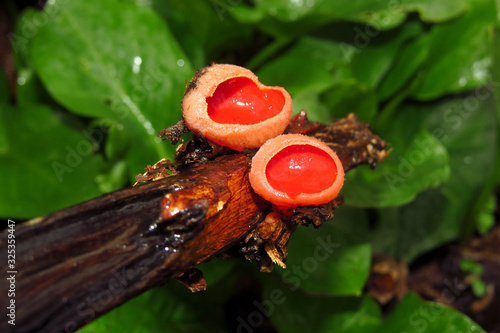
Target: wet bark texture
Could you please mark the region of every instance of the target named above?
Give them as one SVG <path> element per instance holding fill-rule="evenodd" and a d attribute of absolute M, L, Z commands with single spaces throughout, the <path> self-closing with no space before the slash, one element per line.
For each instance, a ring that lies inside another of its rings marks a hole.
<path fill-rule="evenodd" d="M 247 179 L 252 157 L 256 150 L 249 150 L 239 153 L 195 137 L 179 147 L 175 163 L 165 160 L 147 168 L 145 174 L 136 177 L 140 185 L 119 190 L 27 222 L 17 226 L 16 327 L 2 322 L 1 332 L 58 332 L 73 331 L 132 298 L 169 279 L 176 278 L 194 292 L 206 289 L 202 274 L 195 266 L 214 257 L 239 257 L 257 262 L 262 271 L 271 271 L 275 263 L 284 266 L 287 253 L 286 246 L 297 226 L 311 224 L 316 228 L 333 217 L 333 209 L 342 204 L 342 196 L 325 205 L 298 208 L 284 212 L 278 210 L 254 193 Z M 368 164 L 373 167 L 387 155 L 384 141 L 370 132 L 368 125 L 360 122 L 352 115 L 327 125 L 308 121 L 303 111 L 294 118 L 286 132 L 305 134 L 319 138 L 335 150 L 347 171 L 361 164 Z M 175 143 L 186 130 L 181 122 L 159 134 Z M 7 247 L 3 236 L 0 247 Z M 2 307 L 7 305 L 2 298 Z"/>

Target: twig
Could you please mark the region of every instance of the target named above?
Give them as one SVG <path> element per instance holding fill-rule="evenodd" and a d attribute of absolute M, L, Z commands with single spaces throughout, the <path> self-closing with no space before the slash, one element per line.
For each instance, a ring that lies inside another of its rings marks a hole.
<path fill-rule="evenodd" d="M 251 158 L 255 151 L 248 150 L 240 154 L 195 137 L 179 147 L 175 165 L 164 160 L 147 170 L 138 180 L 155 180 L 135 187 L 125 188 L 24 223 L 16 229 L 17 257 L 16 327 L 2 322 L 0 328 L 2 332 L 32 332 L 73 331 L 130 299 L 171 278 L 176 278 L 194 291 L 204 290 L 206 286 L 202 275 L 194 266 L 210 259 L 217 253 L 220 257 L 236 256 L 256 261 L 264 272 L 272 270 L 273 262 L 284 265 L 288 240 L 299 224 L 313 224 L 316 228 L 333 216 L 332 210 L 342 203 L 342 196 L 325 205 L 298 208 L 288 212 L 274 212 L 271 204 L 254 193 L 248 181 Z M 308 121 L 303 112 L 294 118 L 287 131 L 315 136 L 330 145 L 338 154 L 346 171 L 361 164 L 375 165 L 386 157 L 385 142 L 370 132 L 367 124 L 361 123 L 352 115 L 328 125 Z M 0 247 L 6 247 L 5 237 L 1 238 Z M 7 286 L 4 279 L 1 286 Z M 172 139 L 172 131 L 167 131 Z"/>

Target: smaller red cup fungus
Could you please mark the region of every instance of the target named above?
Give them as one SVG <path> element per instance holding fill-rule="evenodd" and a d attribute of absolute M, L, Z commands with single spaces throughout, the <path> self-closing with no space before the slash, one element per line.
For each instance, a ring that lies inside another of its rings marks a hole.
<path fill-rule="evenodd" d="M 269 139 L 282 134 L 291 120 L 292 108 L 291 96 L 281 87 L 268 87 L 259 82 L 257 76 L 247 69 L 239 66 L 224 64 L 214 64 L 199 71 L 190 83 L 182 101 L 182 110 L 185 123 L 191 131 L 216 143 L 239 151 L 249 148 L 259 147 Z"/>
<path fill-rule="evenodd" d="M 277 206 L 286 208 L 307 205 L 317 205 L 326 203 L 336 198 L 344 182 L 344 172 L 343 167 L 336 153 L 320 140 L 300 134 L 287 134 L 268 140 L 253 157 L 249 180 L 255 192 Z"/>

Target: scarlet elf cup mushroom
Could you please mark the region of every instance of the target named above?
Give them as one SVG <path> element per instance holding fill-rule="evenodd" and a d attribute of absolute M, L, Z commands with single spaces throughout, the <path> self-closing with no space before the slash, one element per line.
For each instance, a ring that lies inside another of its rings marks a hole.
<path fill-rule="evenodd" d="M 317 205 L 326 203 L 336 198 L 343 184 L 344 178 L 343 167 L 336 153 L 320 140 L 303 135 L 295 134 L 281 135 L 291 121 L 292 103 L 290 96 L 283 87 L 268 87 L 259 82 L 257 77 L 249 70 L 239 66 L 224 64 L 214 64 L 201 69 L 191 81 L 182 101 L 182 108 L 184 121 L 191 131 L 220 145 L 241 151 L 247 148 L 260 148 L 253 157 L 249 180 L 255 192 L 279 208 L 287 208 L 308 205 Z"/>
<path fill-rule="evenodd" d="M 190 83 L 182 102 L 182 108 L 184 120 L 189 129 L 194 133 L 204 137 L 220 145 L 226 146 L 239 151 L 249 148 L 259 147 L 269 139 L 282 134 L 291 120 L 292 108 L 291 96 L 281 87 L 268 87 L 259 82 L 257 76 L 247 69 L 239 66 L 224 64 L 214 64 L 199 71 Z"/>
<path fill-rule="evenodd" d="M 249 176 L 250 182 L 255 192 L 277 206 L 286 208 L 307 205 L 317 205 L 326 203 L 336 198 L 344 182 L 344 172 L 343 167 L 337 155 L 325 144 L 318 139 L 298 134 L 287 134 L 268 140 L 253 157 L 251 169 Z"/>

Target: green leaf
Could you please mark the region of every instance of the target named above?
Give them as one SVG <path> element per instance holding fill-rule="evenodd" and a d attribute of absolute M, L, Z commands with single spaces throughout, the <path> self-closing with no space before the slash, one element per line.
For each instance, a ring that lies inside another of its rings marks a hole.
<path fill-rule="evenodd" d="M 449 227 L 445 225 L 434 216 L 446 203 L 446 198 L 442 195 L 438 189 L 432 189 L 424 192 L 418 195 L 411 203 L 401 207 L 389 208 L 382 209 L 378 211 L 378 220 L 373 229 L 370 235 L 372 242 L 372 249 L 374 253 L 383 253 L 398 259 L 403 259 L 409 261 L 426 251 L 442 243 L 451 237 Z M 453 236 L 457 235 L 457 231 L 452 231 Z"/>
<path fill-rule="evenodd" d="M 282 86 L 292 95 L 302 92 L 319 92 L 323 91 L 334 83 L 348 76 L 348 65 L 352 56 L 353 47 L 348 45 L 311 37 L 303 37 L 299 41 L 282 56 L 268 63 L 257 72 L 260 81 L 268 85 L 275 85 Z"/>
<path fill-rule="evenodd" d="M 20 67 L 25 67 L 28 63 L 28 53 L 32 41 L 38 33 L 40 28 L 47 23 L 48 15 L 32 8 L 28 8 L 22 12 L 17 19 L 14 31 L 8 35 L 14 58 L 17 66 Z"/>
<path fill-rule="evenodd" d="M 389 69 L 402 45 L 408 40 L 415 37 L 422 32 L 422 28 L 419 23 L 411 22 L 397 29 L 382 33 L 378 32 L 370 34 L 370 30 L 365 27 L 365 32 L 360 30 L 359 35 L 359 39 L 354 38 L 354 46 L 358 48 L 358 52 L 354 56 L 351 64 L 353 76 L 360 82 L 372 88 L 376 86 Z"/>
<path fill-rule="evenodd" d="M 305 91 L 294 94 L 292 98 L 293 100 L 293 110 L 295 114 L 302 110 L 306 110 L 307 112 L 308 119 L 312 121 L 319 121 L 327 123 L 331 122 L 332 118 L 332 110 L 325 105 L 321 99 L 321 95 L 316 92 L 311 92 Z"/>
<path fill-rule="evenodd" d="M 291 95 L 293 100 L 293 109 L 295 113 L 306 109 L 311 120 L 330 122 L 336 113 L 322 102 L 325 97 L 319 96 L 335 85 L 356 85 L 351 78 L 349 64 L 353 55 L 354 48 L 350 45 L 311 37 L 305 37 L 298 40 L 285 54 L 267 63 L 257 72 L 260 81 L 267 85 L 283 86 Z M 333 106 L 344 103 L 344 97 L 337 95 L 327 102 Z M 349 97 L 346 97 L 346 104 L 350 103 Z M 346 110 L 340 110 L 339 114 L 344 114 Z M 371 110 L 365 112 L 369 114 Z M 339 100 L 334 101 L 335 97 Z"/>
<path fill-rule="evenodd" d="M 75 1 L 55 1 L 45 7 L 45 12 L 50 13 L 48 22 L 40 30 L 33 40 L 30 57 L 45 86 L 55 99 L 73 112 L 86 116 L 108 119 L 123 127 L 132 139 L 128 160 L 132 176 L 142 171 L 145 165 L 154 163 L 161 158 L 171 156 L 173 149 L 168 150 L 169 146 L 160 144 L 156 135 L 160 129 L 175 123 L 180 119 L 180 101 L 185 88 L 185 83 L 193 74 L 190 63 L 162 20 L 149 8 L 115 0 L 105 1 Z"/>
<path fill-rule="evenodd" d="M 375 332 L 396 333 L 402 332 L 411 333 L 418 333 L 422 332 L 431 333 L 450 333 L 463 332 L 486 333 L 479 326 L 470 319 L 459 312 L 441 304 L 423 301 L 415 293 L 410 293 L 398 304 L 396 308 L 382 323 Z"/>
<path fill-rule="evenodd" d="M 286 53 L 263 66 L 258 73 L 259 77 L 262 81 L 285 87 L 292 96 L 294 103 L 294 113 L 303 109 L 307 110 L 311 119 L 328 122 L 333 118 L 341 117 L 352 112 L 357 114 L 363 120 L 369 121 L 377 110 L 377 98 L 372 90 L 382 78 L 389 69 L 401 46 L 409 39 L 413 38 L 422 30 L 419 23 L 410 23 L 395 31 L 372 35 L 366 39 L 366 45 L 351 44 L 319 38 L 307 37 L 300 38 Z"/>
<path fill-rule="evenodd" d="M 493 94 L 491 90 L 484 89 L 460 98 L 451 99 L 404 110 L 407 117 L 413 119 L 411 113 L 417 114 L 425 124 L 425 129 L 436 137 L 446 149 L 449 155 L 450 177 L 439 189 L 429 190 L 418 195 L 414 201 L 402 207 L 379 210 L 379 220 L 371 235 L 374 253 L 385 253 L 409 262 L 423 253 L 444 243 L 457 238 L 464 226 L 467 214 L 472 208 L 478 195 L 489 181 L 493 172 L 497 135 L 497 125 L 494 105 L 492 105 Z"/>
<path fill-rule="evenodd" d="M 449 157 L 443 145 L 426 130 L 422 130 L 409 140 L 406 136 L 411 130 L 404 134 L 404 128 L 413 128 L 416 118 L 409 116 L 401 116 L 405 121 L 392 123 L 391 133 L 385 136 L 392 146 L 392 153 L 374 170 L 363 167 L 351 171 L 346 176 L 346 180 L 341 193 L 344 195 L 346 204 L 354 206 L 373 207 L 384 207 L 401 205 L 412 201 L 418 193 L 431 187 L 435 187 L 449 178 Z"/>
<path fill-rule="evenodd" d="M 94 128 L 101 131 L 106 134 L 105 153 L 106 158 L 112 161 L 122 160 L 126 157 L 127 151 L 128 146 L 129 148 L 131 138 L 129 134 L 127 134 L 122 125 L 118 124 L 108 121 L 98 121 L 94 123 Z"/>
<path fill-rule="evenodd" d="M 429 22 L 439 22 L 448 20 L 457 16 L 463 13 L 468 7 L 468 0 L 442 0 L 438 1 L 428 0 L 405 0 L 403 2 L 409 12 L 415 10 L 420 14 L 420 18 L 424 21 Z"/>
<path fill-rule="evenodd" d="M 8 107 L 8 91 L 9 91 L 7 79 L 3 71 L 0 71 L 0 130 L 0 154 L 5 153 L 8 149 L 8 143 L 6 126 L 5 111 Z"/>
<path fill-rule="evenodd" d="M 465 258 L 461 260 L 460 259 L 459 266 L 460 268 L 463 272 L 472 273 L 476 275 L 481 275 L 483 272 L 483 266 L 479 263 L 471 259 Z"/>
<path fill-rule="evenodd" d="M 203 43 L 210 31 L 211 20 L 215 19 L 211 7 L 207 1 L 200 0 L 196 0 L 177 2 L 171 2 L 154 0 L 150 2 L 152 7 L 163 17 L 174 35 L 195 68 L 200 68 L 205 66 L 205 51 Z"/>
<path fill-rule="evenodd" d="M 193 293 L 176 281 L 171 281 L 165 286 L 157 287 L 140 295 L 85 326 L 78 332 L 87 333 L 128 332 L 169 333 L 210 332 L 219 333 L 227 331 L 226 326 L 227 314 L 225 307 L 234 295 L 234 291 L 241 288 L 239 274 L 226 274 L 234 265 L 235 261 L 227 260 L 222 261 L 214 260 L 202 265 L 203 271 L 210 271 L 207 277 L 209 287 L 205 292 Z M 240 267 L 237 271 L 245 270 Z M 213 261 L 214 265 L 210 265 Z"/>
<path fill-rule="evenodd" d="M 77 332 L 85 333 L 129 332 L 134 333 L 147 332 L 151 333 L 158 332 L 172 333 L 193 332 L 223 332 L 220 308 L 204 307 L 203 302 L 207 295 L 193 294 L 180 284 L 174 283 L 167 286 L 155 288 L 131 300 L 98 319 L 85 326 Z"/>
<path fill-rule="evenodd" d="M 380 310 L 375 302 L 367 296 L 359 298 L 353 297 L 334 297 L 316 296 L 299 292 L 294 292 L 282 285 L 272 283 L 270 279 L 266 279 L 262 296 L 262 301 L 251 313 L 258 314 L 264 317 L 267 313 L 279 332 L 295 333 L 309 332 L 313 333 L 328 332 L 344 333 L 351 332 L 369 332 L 380 323 Z M 242 331 L 257 328 L 259 316 L 255 315 L 242 318 L 238 328 Z M 264 314 L 262 309 L 266 310 Z"/>
<path fill-rule="evenodd" d="M 292 96 L 294 103 L 294 113 L 303 109 L 307 110 L 311 119 L 328 122 L 333 118 L 341 117 L 352 112 L 357 114 L 363 120 L 369 121 L 377 110 L 376 98 L 373 89 L 389 69 L 401 46 L 408 40 L 420 33 L 422 29 L 419 23 L 409 23 L 394 31 L 366 36 L 364 32 L 356 35 L 353 45 L 343 42 L 334 41 L 327 39 L 308 37 L 301 38 L 283 55 L 264 65 L 258 73 L 260 79 L 264 82 L 268 81 L 286 88 Z M 362 40 L 367 45 L 358 45 Z"/>
<path fill-rule="evenodd" d="M 230 4 L 226 10 L 230 10 L 241 22 L 250 22 L 254 23 L 271 18 L 276 19 L 270 23 L 266 22 L 266 25 L 275 25 L 274 29 L 278 29 L 287 23 L 291 22 L 310 23 L 314 28 L 329 21 L 351 21 L 364 23 L 380 29 L 388 29 L 396 26 L 403 22 L 407 14 L 414 11 L 418 11 L 423 21 L 438 21 L 447 20 L 461 14 L 466 7 L 467 0 L 456 1 L 448 0 L 437 3 L 429 0 L 412 0 L 390 1 L 381 0 L 373 1 L 364 0 L 355 2 L 346 0 L 332 1 L 321 0 L 313 1 L 271 0 L 256 0 L 253 9 L 246 6 L 236 6 Z M 220 0 L 214 3 L 228 3 Z"/>
<path fill-rule="evenodd" d="M 492 26 L 496 21 L 496 8 L 493 0 L 471 0 L 470 4 L 471 8 L 466 14 L 455 20 L 432 27 L 430 34 L 430 48 L 427 60 L 422 70 L 424 79 L 414 93 L 414 97 L 423 100 L 429 100 L 451 92 L 461 92 L 484 85 L 489 78 L 489 70 L 491 63 L 491 43 L 490 39 Z"/>
<path fill-rule="evenodd" d="M 229 259 L 225 260 L 218 260 L 214 259 L 203 263 L 196 266 L 196 268 L 200 270 L 203 274 L 203 276 L 207 283 L 208 288 L 212 288 L 214 284 L 220 281 L 224 278 L 229 274 L 234 272 L 234 268 L 237 264 L 236 260 Z"/>
<path fill-rule="evenodd" d="M 384 320 L 380 321 L 380 311 L 376 303 L 370 298 L 366 296 L 361 298 L 347 297 L 332 297 L 317 296 L 291 291 L 284 287 L 273 283 L 266 283 L 263 294 L 263 300 L 253 312 L 254 316 L 243 319 L 240 323 L 240 328 L 248 330 L 258 327 L 256 319 L 262 308 L 267 310 L 274 325 L 278 328 L 279 332 L 340 332 L 378 332 L 397 333 L 401 332 L 414 333 L 426 332 L 427 333 L 484 332 L 480 327 L 467 317 L 459 312 L 441 304 L 421 300 L 417 295 L 410 293 L 399 303 L 391 314 Z"/>
<path fill-rule="evenodd" d="M 370 246 L 367 242 L 366 231 L 368 227 L 367 219 L 363 211 L 352 209 L 342 208 L 337 211 L 333 220 L 322 224 L 320 234 L 317 229 L 299 227 L 289 243 L 288 249 L 287 268 L 279 271 L 282 276 L 283 280 L 291 284 L 293 290 L 300 288 L 310 292 L 340 295 L 360 295 L 370 272 L 371 254 Z"/>
<path fill-rule="evenodd" d="M 95 182 L 95 175 L 106 166 L 101 157 L 94 155 L 95 142 L 87 138 L 85 130 L 80 132 L 63 124 L 50 109 L 37 105 L 32 105 L 19 108 L 0 106 L 0 117 L 3 123 L 9 124 L 5 127 L 8 145 L 0 152 L 0 174 L 13 176 L 3 177 L 3 186 L 9 191 L 2 191 L 0 202 L 0 216 L 12 218 L 28 218 L 46 214 L 52 211 L 66 207 L 102 194 Z"/>
<path fill-rule="evenodd" d="M 194 68 L 202 68 L 209 62 L 226 56 L 228 53 L 232 53 L 236 48 L 247 46 L 253 42 L 253 33 L 254 27 L 238 24 L 227 10 L 226 4 L 222 1 L 191 0 L 189 1 L 174 1 L 152 0 L 152 7 L 164 18 L 182 47 L 188 56 Z"/>
<path fill-rule="evenodd" d="M 495 222 L 496 198 L 495 195 L 491 195 L 484 204 L 481 211 L 480 211 L 476 221 L 476 227 L 479 233 L 482 235 L 486 234 L 493 226 Z"/>
<path fill-rule="evenodd" d="M 496 98 L 497 114 L 497 119 L 500 124 L 500 89 L 498 89 L 498 84 L 500 81 L 500 28 L 497 23 L 496 27 L 493 29 L 492 44 L 492 64 L 491 68 L 492 78 L 492 84 L 494 88 L 494 93 Z M 498 6 L 500 9 L 500 4 L 497 0 Z"/>
<path fill-rule="evenodd" d="M 361 84 L 354 80 L 345 80 L 340 83 L 333 86 L 323 93 L 320 96 L 325 106 L 329 111 L 328 118 L 323 120 L 326 123 L 330 122 L 332 118 L 341 118 L 346 116 L 350 113 L 354 113 L 360 121 L 370 121 L 374 116 L 378 109 L 377 97 L 374 91 L 370 88 L 366 88 Z"/>
<path fill-rule="evenodd" d="M 490 86 L 470 94 L 462 99 L 456 99 L 438 104 L 433 109 L 427 110 L 427 127 L 446 147 L 450 155 L 451 176 L 442 191 L 453 204 L 449 209 L 460 214 L 465 214 L 480 193 L 485 185 L 489 182 L 494 171 L 494 158 L 497 147 L 498 128 L 496 120 L 493 93 Z"/>
<path fill-rule="evenodd" d="M 107 172 L 100 174 L 95 177 L 95 180 L 98 185 L 100 190 L 105 193 L 120 189 L 127 183 L 127 166 L 125 161 L 119 161 L 113 165 Z"/>
<path fill-rule="evenodd" d="M 39 31 L 41 27 L 47 24 L 50 17 L 48 13 L 30 8 L 26 8 L 18 18 L 15 27 L 15 31 L 9 36 L 14 57 L 16 64 L 17 73 L 16 88 L 16 105 L 21 106 L 21 105 L 42 104 L 47 105 L 56 109 L 60 109 L 60 105 L 55 102 L 44 87 L 34 68 L 29 58 L 32 43 Z"/>
<path fill-rule="evenodd" d="M 42 85 L 33 68 L 27 67 L 19 67 L 16 84 L 17 95 L 16 99 L 19 105 L 27 105 L 32 104 L 43 103 L 45 99 L 44 98 L 46 93 Z"/>
<path fill-rule="evenodd" d="M 483 281 L 478 277 L 471 281 L 471 285 L 472 291 L 475 297 L 481 298 L 486 295 L 487 291 L 487 287 L 484 281 Z"/>
<path fill-rule="evenodd" d="M 430 39 L 427 34 L 424 34 L 408 42 L 399 50 L 393 61 L 389 70 L 381 81 L 377 89 L 379 100 L 385 100 L 402 88 L 407 81 L 415 74 L 428 55 Z"/>

